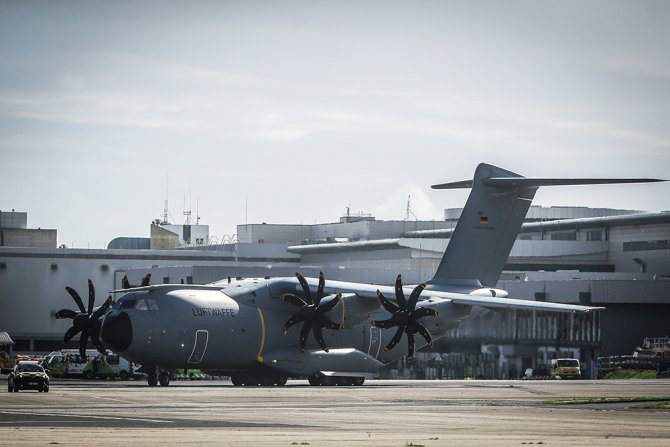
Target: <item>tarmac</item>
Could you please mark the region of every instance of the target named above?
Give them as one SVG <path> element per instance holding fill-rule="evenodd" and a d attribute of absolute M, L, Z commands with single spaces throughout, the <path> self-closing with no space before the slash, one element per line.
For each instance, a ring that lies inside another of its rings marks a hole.
<path fill-rule="evenodd" d="M 229 381 L 172 382 L 168 387 L 149 388 L 144 381 L 109 381 L 53 380 L 49 394 L 30 391 L 10 393 L 0 389 L 0 446 L 92 445 L 145 446 L 151 445 L 172 446 L 205 445 L 232 446 L 483 446 L 547 445 L 552 446 L 670 446 L 670 379 L 631 381 L 457 381 L 367 381 L 363 387 L 311 387 L 304 381 L 291 381 L 284 387 L 233 387 Z M 664 405 L 651 399 L 666 399 Z M 651 403 L 652 409 L 639 408 Z"/>

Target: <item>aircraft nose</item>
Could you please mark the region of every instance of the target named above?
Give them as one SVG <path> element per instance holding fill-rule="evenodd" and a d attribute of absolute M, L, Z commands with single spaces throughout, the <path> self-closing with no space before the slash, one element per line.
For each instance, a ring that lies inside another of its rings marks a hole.
<path fill-rule="evenodd" d="M 104 319 L 101 329 L 101 336 L 103 343 L 113 350 L 115 352 L 122 352 L 128 349 L 132 342 L 133 332 L 130 318 L 126 312 L 108 314 Z"/>

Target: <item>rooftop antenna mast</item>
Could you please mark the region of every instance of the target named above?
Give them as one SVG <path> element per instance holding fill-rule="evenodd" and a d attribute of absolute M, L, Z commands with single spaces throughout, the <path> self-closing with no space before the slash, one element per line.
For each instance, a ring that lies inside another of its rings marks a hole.
<path fill-rule="evenodd" d="M 416 215 L 411 211 L 410 206 L 411 195 L 408 195 L 406 211 L 406 216 L 405 220 L 409 220 L 410 213 L 415 219 L 416 222 L 418 219 Z"/>
<path fill-rule="evenodd" d="M 192 222 L 191 216 L 192 212 L 191 211 L 191 183 L 189 180 L 189 208 L 190 209 L 186 210 L 185 203 L 185 195 L 184 198 L 184 207 L 183 215 L 186 216 L 186 220 L 185 225 L 192 225 L 193 220 Z"/>
<path fill-rule="evenodd" d="M 168 204 L 169 190 L 169 175 L 170 174 L 166 173 L 166 194 L 164 204 L 163 217 L 162 224 L 165 225 L 169 224 L 168 218 L 169 212 Z"/>

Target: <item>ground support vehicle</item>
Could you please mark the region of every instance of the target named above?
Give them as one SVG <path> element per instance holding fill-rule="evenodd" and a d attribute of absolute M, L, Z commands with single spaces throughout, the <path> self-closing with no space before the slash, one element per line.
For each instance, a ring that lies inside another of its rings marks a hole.
<path fill-rule="evenodd" d="M 580 363 L 578 359 L 566 358 L 559 359 L 551 359 L 551 376 L 555 378 L 566 379 L 581 379 L 581 368 Z"/>
<path fill-rule="evenodd" d="M 101 354 L 94 350 L 86 350 L 86 358 L 81 357 L 77 350 L 63 350 L 61 351 L 55 351 L 47 355 L 43 361 L 43 365 L 53 377 L 83 377 L 87 379 L 102 378 L 118 378 L 122 380 L 126 380 L 130 378 L 138 379 L 142 376 L 139 372 L 139 366 L 115 354 Z"/>

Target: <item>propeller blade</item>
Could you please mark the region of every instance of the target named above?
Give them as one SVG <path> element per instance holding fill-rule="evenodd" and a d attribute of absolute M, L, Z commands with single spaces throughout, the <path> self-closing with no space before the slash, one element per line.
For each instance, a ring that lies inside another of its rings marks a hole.
<path fill-rule="evenodd" d="M 405 331 L 405 327 L 403 326 L 399 326 L 394 336 L 384 349 L 386 351 L 388 351 L 392 349 L 397 345 Z"/>
<path fill-rule="evenodd" d="M 145 287 L 149 285 L 151 277 L 151 273 L 148 273 L 143 279 L 141 283 L 141 286 Z"/>
<path fill-rule="evenodd" d="M 322 327 L 333 330 L 340 330 L 342 327 L 342 325 L 334 322 L 324 315 L 319 315 L 317 319 L 317 320 L 321 327 Z"/>
<path fill-rule="evenodd" d="M 98 351 L 102 354 L 106 354 L 106 350 L 104 346 L 101 342 L 99 336 L 101 326 L 100 322 L 96 320 L 91 329 L 89 334 L 91 341 Z"/>
<path fill-rule="evenodd" d="M 123 275 L 125 276 L 122 279 L 122 288 L 125 289 L 130 289 L 131 287 L 131 286 L 128 279 L 127 275 Z"/>
<path fill-rule="evenodd" d="M 312 301 L 311 292 L 308 285 L 308 284 L 306 280 L 299 272 L 295 274 L 303 290 L 304 297 L 306 302 L 309 304 L 316 304 Z"/>
<path fill-rule="evenodd" d="M 412 312 L 415 308 L 418 301 L 419 296 L 424 289 L 425 289 L 426 285 L 427 284 L 423 283 L 415 287 L 411 293 L 409 300 L 407 304 L 407 309 Z"/>
<path fill-rule="evenodd" d="M 89 336 L 89 334 L 87 330 L 83 330 L 80 337 L 79 344 L 79 351 L 82 358 L 86 358 L 86 350 L 88 342 Z"/>
<path fill-rule="evenodd" d="M 395 322 L 391 319 L 386 319 L 388 320 L 374 320 L 370 322 L 373 326 L 385 329 L 389 329 L 395 326 Z"/>
<path fill-rule="evenodd" d="M 325 296 L 324 292 L 325 284 L 325 280 L 324 275 L 322 271 L 320 271 L 319 276 L 318 283 L 318 287 L 316 295 L 314 302 L 314 304 L 318 306 L 320 303 L 321 299 Z"/>
<path fill-rule="evenodd" d="M 336 296 L 329 301 L 317 307 L 317 309 L 318 313 L 322 314 L 322 315 L 328 312 L 334 308 L 339 302 L 341 298 L 341 294 L 337 294 Z"/>
<path fill-rule="evenodd" d="M 67 318 L 74 319 L 74 317 L 78 315 L 75 311 L 68 309 L 62 309 L 57 312 L 56 311 L 55 318 L 58 319 L 62 319 Z"/>
<path fill-rule="evenodd" d="M 102 306 L 101 306 L 91 315 L 90 319 L 96 321 L 105 313 L 112 303 L 113 299 L 111 295 L 110 295 Z"/>
<path fill-rule="evenodd" d="M 378 290 L 377 289 L 377 294 L 378 298 L 385 309 L 392 314 L 393 314 L 399 311 L 400 309 L 397 305 L 389 300 Z"/>
<path fill-rule="evenodd" d="M 279 299 L 283 301 L 288 302 L 296 306 L 301 307 L 305 306 L 308 304 L 306 302 L 296 295 L 292 294 L 285 294 L 279 297 Z"/>
<path fill-rule="evenodd" d="M 95 289 L 91 280 L 89 278 L 88 280 L 88 312 L 86 312 L 90 315 L 93 311 L 94 306 L 95 302 Z"/>
<path fill-rule="evenodd" d="M 312 327 L 312 322 L 308 320 L 303 324 L 300 335 L 300 348 L 303 353 L 306 349 L 306 345 L 307 337 Z"/>
<path fill-rule="evenodd" d="M 421 307 L 413 311 L 412 316 L 415 320 L 426 316 L 438 316 L 439 312 L 436 310 L 432 308 L 426 307 Z"/>
<path fill-rule="evenodd" d="M 415 345 L 414 338 L 411 332 L 407 331 L 408 349 L 408 353 L 407 357 L 409 358 L 413 357 Z"/>
<path fill-rule="evenodd" d="M 403 309 L 407 307 L 407 305 L 404 293 L 402 287 L 402 281 L 401 274 L 398 274 L 395 284 L 395 291 L 396 299 L 399 305 L 399 307 Z"/>
<path fill-rule="evenodd" d="M 81 298 L 77 292 L 75 290 L 68 286 L 67 288 L 66 286 L 66 290 L 71 296 L 74 300 L 81 312 L 82 313 L 86 313 L 86 310 L 84 306 Z"/>
<path fill-rule="evenodd" d="M 72 326 L 66 332 L 63 339 L 63 343 L 66 345 L 71 339 L 81 331 L 81 328 L 79 328 Z"/>
<path fill-rule="evenodd" d="M 287 319 L 282 328 L 285 333 L 287 332 L 289 328 L 298 323 L 302 321 L 304 321 L 304 317 L 298 314 L 293 315 Z"/>
<path fill-rule="evenodd" d="M 321 328 L 319 325 L 313 325 L 312 328 L 313 333 L 315 338 L 320 346 L 325 352 L 329 352 L 329 349 L 328 349 L 324 339 L 323 336 Z"/>
<path fill-rule="evenodd" d="M 431 345 L 432 347 L 432 337 L 429 331 L 420 323 L 416 322 L 414 326 L 414 328 L 418 333 L 422 335 L 430 347 Z"/>

